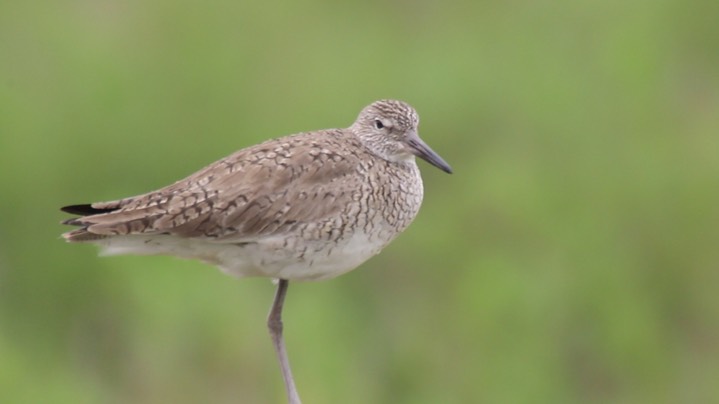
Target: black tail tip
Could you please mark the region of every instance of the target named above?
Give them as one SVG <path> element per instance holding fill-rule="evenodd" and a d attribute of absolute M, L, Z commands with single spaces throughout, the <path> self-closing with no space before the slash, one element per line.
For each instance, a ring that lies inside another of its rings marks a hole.
<path fill-rule="evenodd" d="M 72 205 L 61 207 L 60 210 L 67 213 L 80 215 L 84 216 L 97 214 L 101 213 L 105 213 L 107 210 L 93 208 L 91 204 L 79 204 L 77 205 Z"/>

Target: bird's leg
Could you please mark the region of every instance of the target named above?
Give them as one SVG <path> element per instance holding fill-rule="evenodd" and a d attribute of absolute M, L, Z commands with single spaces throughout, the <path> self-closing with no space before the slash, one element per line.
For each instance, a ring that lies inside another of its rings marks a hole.
<path fill-rule="evenodd" d="M 287 393 L 289 404 L 301 404 L 301 402 L 296 388 L 292 374 L 282 333 L 283 331 L 283 325 L 281 317 L 284 301 L 288 286 L 288 281 L 280 278 L 272 306 L 268 316 L 267 324 L 279 362 Z"/>

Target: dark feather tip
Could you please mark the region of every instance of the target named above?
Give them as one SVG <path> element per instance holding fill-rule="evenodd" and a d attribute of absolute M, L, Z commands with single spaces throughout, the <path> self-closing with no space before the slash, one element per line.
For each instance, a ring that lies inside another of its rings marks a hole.
<path fill-rule="evenodd" d="M 108 209 L 99 209 L 93 208 L 91 204 L 80 204 L 76 205 L 72 205 L 66 206 L 61 208 L 61 211 L 72 214 L 75 214 L 84 216 L 105 213 L 109 211 Z"/>

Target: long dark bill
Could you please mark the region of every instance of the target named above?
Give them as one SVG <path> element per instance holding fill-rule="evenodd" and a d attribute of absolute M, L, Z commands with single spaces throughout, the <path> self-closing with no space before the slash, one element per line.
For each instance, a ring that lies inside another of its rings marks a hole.
<path fill-rule="evenodd" d="M 452 170 L 448 163 L 429 147 L 416 133 L 411 133 L 408 143 L 412 150 L 413 154 L 445 172 L 451 174 Z"/>

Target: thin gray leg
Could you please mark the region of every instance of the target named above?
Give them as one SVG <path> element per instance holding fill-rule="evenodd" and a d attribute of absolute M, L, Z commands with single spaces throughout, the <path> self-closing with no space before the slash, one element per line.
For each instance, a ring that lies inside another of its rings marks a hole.
<path fill-rule="evenodd" d="M 289 404 L 301 404 L 301 402 L 296 388 L 292 374 L 282 333 L 283 331 L 283 325 L 281 317 L 284 301 L 288 286 L 288 281 L 284 279 L 280 279 L 277 288 L 273 304 L 269 313 L 267 323 L 273 343 L 280 365 L 286 389 Z"/>

